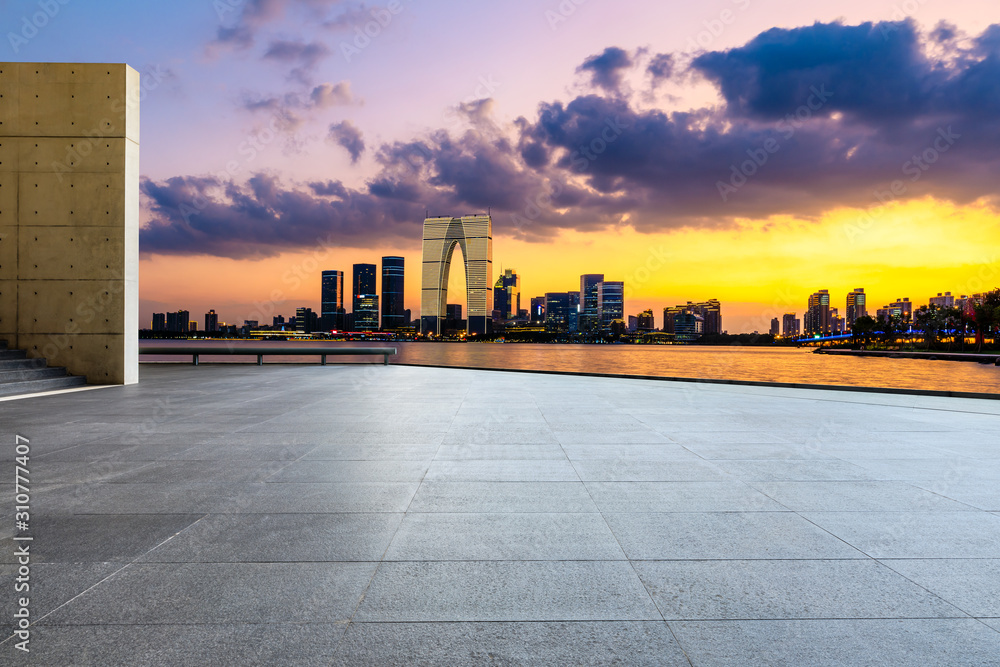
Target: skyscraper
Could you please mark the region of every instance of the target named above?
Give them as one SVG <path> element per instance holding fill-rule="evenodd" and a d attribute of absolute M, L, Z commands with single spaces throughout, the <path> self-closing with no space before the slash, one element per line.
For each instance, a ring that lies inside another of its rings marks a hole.
<path fill-rule="evenodd" d="M 547 331 L 554 332 L 564 332 L 568 331 L 569 319 L 568 314 L 570 298 L 569 293 L 545 293 L 545 327 Z"/>
<path fill-rule="evenodd" d="M 506 269 L 503 275 L 498 278 L 494 286 L 494 310 L 499 310 L 501 320 L 508 320 L 516 318 L 520 309 L 520 277 L 511 269 Z"/>
<path fill-rule="evenodd" d="M 823 289 L 813 294 L 809 297 L 807 309 L 805 316 L 805 334 L 810 335 L 828 335 L 831 331 L 830 304 L 830 296 L 828 290 Z"/>
<path fill-rule="evenodd" d="M 787 337 L 799 335 L 801 322 L 796 318 L 795 313 L 787 313 L 783 315 L 782 322 L 782 335 Z"/>
<path fill-rule="evenodd" d="M 344 276 L 342 271 L 334 270 L 329 270 L 322 273 L 321 294 L 321 312 L 322 322 L 320 326 L 325 329 L 343 329 L 343 322 L 344 306 L 343 301 L 344 291 L 343 280 Z"/>
<path fill-rule="evenodd" d="M 644 311 L 638 315 L 636 323 L 636 328 L 638 331 L 649 332 L 653 331 L 655 327 L 653 311 L 650 309 Z"/>
<path fill-rule="evenodd" d="M 218 319 L 218 315 L 212 308 L 205 316 L 205 329 L 206 333 L 215 332 L 219 330 Z"/>
<path fill-rule="evenodd" d="M 545 296 L 541 296 L 537 297 L 532 297 L 530 301 L 530 320 L 532 324 L 542 324 L 545 320 L 545 313 L 546 301 Z"/>
<path fill-rule="evenodd" d="M 370 331 L 377 330 L 379 313 L 376 307 L 374 328 L 371 325 L 371 315 L 370 310 L 373 303 L 377 302 L 376 281 L 377 266 L 373 264 L 353 264 L 352 304 L 353 328 L 360 331 Z M 359 327 L 359 315 L 364 324 L 366 328 Z M 375 301 L 370 300 L 369 297 L 374 297 Z"/>
<path fill-rule="evenodd" d="M 598 312 L 602 330 L 609 330 L 614 321 L 624 321 L 624 281 L 602 281 L 598 286 Z"/>
<path fill-rule="evenodd" d="M 166 331 L 166 326 L 165 313 L 153 313 L 153 317 L 152 321 L 151 326 L 152 331 Z"/>
<path fill-rule="evenodd" d="M 195 329 L 189 329 L 190 315 L 189 311 L 179 310 L 180 311 L 166 313 L 166 331 L 184 333 Z"/>
<path fill-rule="evenodd" d="M 780 326 L 779 321 L 777 317 L 771 319 L 769 334 L 773 336 L 778 337 L 780 330 Z"/>
<path fill-rule="evenodd" d="M 866 303 L 866 296 L 863 288 L 858 288 L 847 294 L 846 309 L 846 328 L 853 329 L 854 322 L 859 318 L 867 316 Z"/>
<path fill-rule="evenodd" d="M 421 331 L 426 334 L 440 335 L 441 331 L 441 322 L 446 316 L 448 278 L 455 246 L 461 247 L 465 263 L 467 298 L 467 331 L 472 334 L 490 333 L 492 327 L 493 295 L 492 288 L 492 217 L 487 214 L 460 217 L 425 218 L 423 230 L 421 297 Z"/>
<path fill-rule="evenodd" d="M 382 275 L 381 306 L 382 318 L 381 329 L 389 331 L 400 329 L 406 324 L 404 316 L 404 258 L 396 256 L 387 256 L 382 258 Z"/>
<path fill-rule="evenodd" d="M 308 334 L 316 330 L 317 326 L 317 315 L 311 308 L 305 307 L 298 307 L 296 310 L 296 332 Z"/>
<path fill-rule="evenodd" d="M 355 307 L 353 311 L 353 329 L 357 331 L 377 331 L 379 328 L 379 296 L 375 294 L 366 294 L 356 296 L 356 300 Z"/>
<path fill-rule="evenodd" d="M 604 274 L 585 274 L 580 276 L 580 309 L 579 328 L 581 332 L 587 333 L 596 332 L 601 326 L 599 313 L 598 286 L 604 279 Z"/>

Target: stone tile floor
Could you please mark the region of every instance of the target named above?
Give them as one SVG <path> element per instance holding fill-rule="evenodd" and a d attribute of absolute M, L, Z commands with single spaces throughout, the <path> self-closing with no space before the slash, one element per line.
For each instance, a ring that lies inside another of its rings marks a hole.
<path fill-rule="evenodd" d="M 373 365 L 315 366 L 173 365 L 143 365 L 140 385 L 0 402 L 0 605 L 5 641 L 0 647 L 0 664 L 77 665 L 290 665 L 375 664 L 1000 665 L 1000 401 L 672 383 L 638 380 Z M 30 438 L 31 536 L 31 654 L 14 650 L 14 434 Z"/>

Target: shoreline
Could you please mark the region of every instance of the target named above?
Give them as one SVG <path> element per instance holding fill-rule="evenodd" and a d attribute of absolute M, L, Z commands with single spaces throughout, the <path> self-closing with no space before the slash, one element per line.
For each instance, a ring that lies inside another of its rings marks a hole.
<path fill-rule="evenodd" d="M 831 355 L 892 358 L 903 359 L 914 359 L 974 362 L 986 365 L 1000 366 L 1000 353 L 925 352 L 917 351 L 888 351 L 817 348 L 813 353 Z"/>

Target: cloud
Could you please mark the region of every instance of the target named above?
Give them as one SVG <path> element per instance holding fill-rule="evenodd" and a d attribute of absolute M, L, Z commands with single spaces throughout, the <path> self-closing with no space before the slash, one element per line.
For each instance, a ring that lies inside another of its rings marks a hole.
<path fill-rule="evenodd" d="M 647 74 L 650 76 L 654 88 L 663 81 L 670 79 L 673 74 L 675 63 L 675 57 L 671 54 L 664 53 L 654 55 L 651 60 L 646 69 Z"/>
<path fill-rule="evenodd" d="M 213 4 L 221 24 L 209 46 L 210 51 L 219 48 L 228 48 L 245 49 L 254 45 L 259 34 L 269 26 L 278 24 L 292 9 L 322 18 L 332 8 L 343 3 L 343 0 L 246 0 L 240 2 L 220 1 Z"/>
<path fill-rule="evenodd" d="M 577 72 L 589 74 L 592 84 L 608 92 L 616 92 L 621 85 L 624 72 L 633 65 L 633 61 L 627 52 L 617 47 L 608 47 L 600 54 L 589 57 L 577 68 Z"/>
<path fill-rule="evenodd" d="M 318 64 L 331 52 L 327 46 L 319 42 L 312 42 L 276 40 L 271 42 L 263 57 L 266 60 L 273 60 L 291 66 L 290 74 L 293 79 L 308 83 Z"/>
<path fill-rule="evenodd" d="M 350 154 L 352 163 L 357 163 L 361 156 L 365 150 L 365 143 L 361 131 L 348 120 L 330 125 L 329 130 L 328 138 L 342 147 Z"/>
<path fill-rule="evenodd" d="M 1000 173 L 1000 26 L 992 26 L 978 36 L 942 44 L 921 36 L 910 22 L 849 25 L 834 23 L 766 31 L 740 47 L 697 55 L 689 68 L 717 85 L 722 105 L 671 113 L 636 103 L 618 90 L 624 67 L 596 64 L 585 70 L 608 78 L 595 92 L 540 104 L 536 113 L 501 128 L 492 119 L 492 103 L 485 99 L 460 108 L 472 128 L 461 131 L 436 129 L 414 138 L 371 147 L 377 170 L 362 187 L 349 188 L 338 182 L 288 183 L 260 174 L 241 184 L 186 177 L 142 184 L 151 221 L 141 236 L 143 252 L 215 254 L 238 257 L 272 254 L 282 248 L 303 247 L 330 234 L 348 244 L 418 243 L 423 210 L 463 212 L 493 208 L 496 233 L 541 242 L 566 229 L 590 231 L 626 224 L 646 233 L 689 227 L 722 227 L 785 214 L 808 218 L 842 206 L 870 208 L 887 201 L 930 196 L 962 204 L 981 200 L 998 207 L 997 178 Z M 343 123 L 333 140 L 350 144 L 352 127 Z M 199 197 L 209 203 L 193 214 L 183 206 Z"/>
<path fill-rule="evenodd" d="M 351 89 L 351 85 L 349 81 L 344 80 L 336 84 L 324 83 L 317 86 L 312 90 L 309 96 L 309 104 L 313 107 L 321 109 L 339 105 L 348 105 L 355 101 L 354 95 Z"/>

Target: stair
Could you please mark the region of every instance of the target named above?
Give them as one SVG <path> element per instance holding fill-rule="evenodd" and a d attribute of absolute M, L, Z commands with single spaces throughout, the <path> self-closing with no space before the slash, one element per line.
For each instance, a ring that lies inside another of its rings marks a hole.
<path fill-rule="evenodd" d="M 6 396 L 35 393 L 82 386 L 86 385 L 86 377 L 68 375 L 64 367 L 49 367 L 45 359 L 28 359 L 26 353 L 21 350 L 8 349 L 7 342 L 0 339 L 0 396 Z"/>

